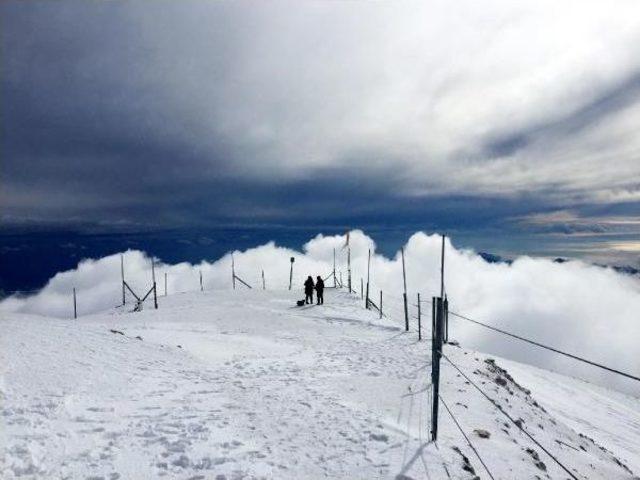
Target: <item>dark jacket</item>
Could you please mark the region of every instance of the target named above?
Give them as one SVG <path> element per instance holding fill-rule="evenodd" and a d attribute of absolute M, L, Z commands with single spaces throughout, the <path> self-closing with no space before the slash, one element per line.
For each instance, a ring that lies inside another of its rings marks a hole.
<path fill-rule="evenodd" d="M 315 288 L 318 292 L 322 293 L 324 289 L 324 282 L 321 278 L 316 281 Z"/>
<path fill-rule="evenodd" d="M 310 277 L 305 281 L 304 285 L 305 289 L 305 293 L 312 293 L 314 288 L 314 284 L 312 278 Z"/>

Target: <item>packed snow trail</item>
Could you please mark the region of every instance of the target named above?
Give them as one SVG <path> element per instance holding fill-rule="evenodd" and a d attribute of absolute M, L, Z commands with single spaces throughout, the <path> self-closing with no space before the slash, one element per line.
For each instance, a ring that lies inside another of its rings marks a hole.
<path fill-rule="evenodd" d="M 189 293 L 160 298 L 160 309 L 131 313 L 122 309 L 73 321 L 13 314 L 2 319 L 2 456 L 1 478 L 77 478 L 113 480 L 151 478 L 208 479 L 263 478 L 394 478 L 467 479 L 486 474 L 444 411 L 441 415 L 438 446 L 429 442 L 430 402 L 430 342 L 418 342 L 415 333 L 403 333 L 403 320 L 378 319 L 375 313 L 364 310 L 359 299 L 345 292 L 327 290 L 324 306 L 295 307 L 296 292 L 235 291 Z M 474 352 L 448 346 L 447 355 L 479 381 L 543 442 L 583 478 L 632 479 L 631 466 L 640 463 L 632 446 L 640 444 L 640 403 L 624 396 L 605 398 L 612 415 L 625 415 L 629 422 L 607 430 L 606 443 L 612 454 L 579 433 L 598 439 L 598 422 L 590 423 L 590 431 L 580 432 L 573 421 L 537 403 L 534 395 L 501 372 L 499 363 Z M 452 370 L 443 364 L 442 392 L 496 478 L 566 478 L 562 471 L 533 446 Z M 606 391 L 575 380 L 575 389 L 564 393 L 580 392 L 585 403 L 592 404 Z M 473 434 L 474 429 L 490 432 L 486 440 Z"/>

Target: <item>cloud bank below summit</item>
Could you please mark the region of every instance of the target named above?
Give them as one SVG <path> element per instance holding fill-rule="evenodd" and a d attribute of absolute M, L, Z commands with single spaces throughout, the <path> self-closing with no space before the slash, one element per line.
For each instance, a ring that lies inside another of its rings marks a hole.
<path fill-rule="evenodd" d="M 636 375 L 640 374 L 640 359 L 637 354 L 640 325 L 637 314 L 640 309 L 640 281 L 611 270 L 576 261 L 557 264 L 545 259 L 522 257 L 509 264 L 489 264 L 473 251 L 457 249 L 447 240 L 446 261 L 446 290 L 452 310 L 533 339 Z M 1 310 L 69 318 L 72 314 L 71 290 L 77 287 L 80 314 L 85 315 L 114 307 L 121 302 L 120 275 L 120 255 L 112 255 L 104 258 L 82 260 L 76 269 L 56 274 L 38 295 L 22 298 L 12 297 L 0 303 Z M 272 242 L 234 254 L 237 274 L 255 287 L 261 287 L 260 273 L 264 269 L 267 288 L 288 288 L 289 258 L 294 256 L 294 288 L 299 289 L 306 275 L 327 275 L 331 272 L 334 247 L 337 253 L 337 268 L 346 282 L 346 251 L 342 249 L 346 237 L 318 235 L 304 245 L 302 251 L 279 247 Z M 503 337 L 462 321 L 451 318 L 451 337 L 469 346 L 509 358 L 579 376 L 615 388 L 640 395 L 640 389 L 630 382 Z M 376 298 L 380 289 L 384 291 L 384 306 L 392 322 L 402 325 L 402 267 L 399 253 L 392 258 L 376 254 L 374 241 L 360 230 L 350 234 L 354 286 L 359 290 L 360 278 L 366 277 L 367 251 L 372 250 L 371 277 L 372 298 Z M 440 287 L 439 266 L 441 241 L 439 236 L 416 233 L 408 241 L 405 248 L 410 303 L 415 304 L 416 291 L 425 299 L 438 294 Z M 157 265 L 159 292 L 163 293 L 163 274 L 167 273 L 169 294 L 199 290 L 199 272 L 202 271 L 205 289 L 231 289 L 229 254 L 212 263 L 166 265 L 160 261 Z M 137 291 L 147 290 L 151 283 L 150 258 L 141 251 L 124 252 L 127 282 Z M 431 311 L 427 304 L 425 324 Z"/>

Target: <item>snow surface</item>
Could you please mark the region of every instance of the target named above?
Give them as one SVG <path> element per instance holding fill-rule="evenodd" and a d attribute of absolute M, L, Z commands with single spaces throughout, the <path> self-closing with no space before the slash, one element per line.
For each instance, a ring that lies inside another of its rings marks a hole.
<path fill-rule="evenodd" d="M 429 442 L 430 402 L 430 344 L 428 331 L 419 343 L 415 332 L 404 333 L 401 319 L 379 319 L 375 312 L 364 310 L 360 298 L 343 291 L 327 290 L 325 306 L 294 307 L 298 292 L 240 290 L 188 293 L 159 298 L 160 310 L 148 308 L 138 314 L 119 309 L 71 321 L 17 313 L 3 313 L 0 358 L 2 365 L 1 397 L 0 478 L 141 479 L 329 478 L 468 479 L 488 475 L 441 405 L 439 442 Z M 454 346 L 446 346 L 446 354 L 580 479 L 630 479 L 640 471 L 640 400 L 553 373 L 496 358 L 494 363 L 482 354 Z M 443 360 L 441 393 L 496 479 L 569 478 L 566 474 Z M 489 438 L 482 438 L 473 430 L 490 432 Z"/>

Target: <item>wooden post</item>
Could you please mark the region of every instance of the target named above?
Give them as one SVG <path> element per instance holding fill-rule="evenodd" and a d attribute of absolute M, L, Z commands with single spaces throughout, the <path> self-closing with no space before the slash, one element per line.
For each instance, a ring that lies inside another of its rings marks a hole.
<path fill-rule="evenodd" d="M 444 276 L 445 254 L 445 238 L 446 238 L 443 234 L 442 239 L 441 261 L 441 293 L 440 298 L 443 299 L 444 297 Z"/>
<path fill-rule="evenodd" d="M 153 286 L 154 304 L 154 308 L 158 310 L 157 295 L 156 285 L 155 270 L 155 259 L 156 258 L 152 257 L 152 280 Z"/>
<path fill-rule="evenodd" d="M 382 305 L 383 299 L 383 293 L 381 289 L 380 291 L 380 298 L 379 309 L 380 319 L 382 319 L 383 315 Z"/>
<path fill-rule="evenodd" d="M 369 309 L 369 297 L 370 277 L 370 265 L 371 255 L 371 251 L 369 248 L 368 253 L 367 276 L 366 291 L 366 295 L 365 308 Z"/>
<path fill-rule="evenodd" d="M 265 279 L 264 270 L 261 271 L 262 280 L 263 290 L 266 290 Z"/>
<path fill-rule="evenodd" d="M 167 272 L 165 272 L 164 275 L 164 295 L 166 298 L 167 294 Z"/>
<path fill-rule="evenodd" d="M 77 288 L 73 287 L 73 299 L 74 315 L 74 319 L 77 319 L 77 312 L 76 293 L 76 289 Z"/>
<path fill-rule="evenodd" d="M 236 285 L 235 280 L 236 282 L 235 267 L 234 258 L 233 253 L 231 253 L 231 257 L 232 275 L 232 283 L 234 291 L 236 287 Z"/>
<path fill-rule="evenodd" d="M 404 248 L 401 249 L 402 259 L 403 283 L 404 288 L 403 299 L 404 306 L 405 322 L 405 331 L 409 332 L 409 323 L 408 302 L 407 293 L 406 278 L 405 259 L 404 252 Z"/>
<path fill-rule="evenodd" d="M 421 338 L 421 306 L 420 293 L 418 293 L 417 296 L 418 319 L 418 339 L 420 342 Z"/>
<path fill-rule="evenodd" d="M 125 281 L 124 272 L 124 259 L 123 254 L 120 255 L 121 259 L 121 272 L 122 292 L 122 305 L 124 306 L 126 303 Z"/>

